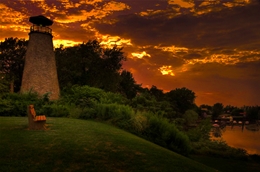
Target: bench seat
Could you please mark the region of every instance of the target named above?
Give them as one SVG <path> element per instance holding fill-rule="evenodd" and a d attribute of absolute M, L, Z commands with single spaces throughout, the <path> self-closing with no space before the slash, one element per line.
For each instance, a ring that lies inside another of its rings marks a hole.
<path fill-rule="evenodd" d="M 45 115 L 41 115 L 37 116 L 36 113 L 35 108 L 34 110 L 34 105 L 29 105 L 28 108 L 27 113 L 28 113 L 29 129 L 30 130 L 46 130 L 46 117 Z"/>

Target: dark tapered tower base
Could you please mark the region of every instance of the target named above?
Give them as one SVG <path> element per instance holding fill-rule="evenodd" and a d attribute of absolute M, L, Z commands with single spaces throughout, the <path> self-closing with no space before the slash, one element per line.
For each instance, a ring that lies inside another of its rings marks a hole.
<path fill-rule="evenodd" d="M 55 55 L 53 49 L 53 45 L 52 38 L 51 29 L 45 26 L 46 24 L 44 20 L 43 25 L 35 25 L 31 27 L 31 31 L 29 34 L 29 43 L 28 48 L 26 53 L 25 64 L 23 74 L 21 90 L 22 93 L 31 91 L 36 92 L 41 95 L 48 93 L 50 94 L 50 99 L 54 100 L 59 98 L 60 91 L 58 81 L 56 65 L 55 59 Z M 41 20 L 43 18 L 40 18 L 40 22 Z"/>

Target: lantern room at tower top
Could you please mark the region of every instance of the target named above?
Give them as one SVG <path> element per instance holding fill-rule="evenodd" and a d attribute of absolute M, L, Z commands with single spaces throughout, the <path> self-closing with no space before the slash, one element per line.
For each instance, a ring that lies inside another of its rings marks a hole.
<path fill-rule="evenodd" d="M 29 20 L 32 24 L 33 22 L 33 26 L 31 26 L 30 31 L 30 33 L 37 32 L 44 33 L 52 35 L 52 29 L 47 26 L 51 26 L 53 23 L 53 21 L 45 17 L 45 16 L 40 15 L 38 16 L 33 16 L 29 18 Z"/>

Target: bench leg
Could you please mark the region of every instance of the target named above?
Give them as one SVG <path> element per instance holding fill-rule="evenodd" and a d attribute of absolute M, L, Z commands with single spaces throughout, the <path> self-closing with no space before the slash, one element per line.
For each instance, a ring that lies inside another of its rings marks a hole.
<path fill-rule="evenodd" d="M 29 129 L 32 130 L 46 130 L 46 121 L 35 121 L 37 122 L 33 122 L 29 124 Z"/>

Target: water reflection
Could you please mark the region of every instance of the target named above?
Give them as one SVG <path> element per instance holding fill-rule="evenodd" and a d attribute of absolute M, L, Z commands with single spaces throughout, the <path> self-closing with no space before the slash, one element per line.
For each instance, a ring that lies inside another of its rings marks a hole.
<path fill-rule="evenodd" d="M 236 126 L 228 126 L 228 125 L 222 128 L 220 127 L 213 127 L 212 132 L 212 138 L 215 139 L 221 139 L 225 141 L 228 145 L 233 147 L 245 149 L 250 154 L 259 154 L 260 156 L 260 135 L 259 126 L 255 125 L 246 125 L 243 129 L 242 125 Z"/>

